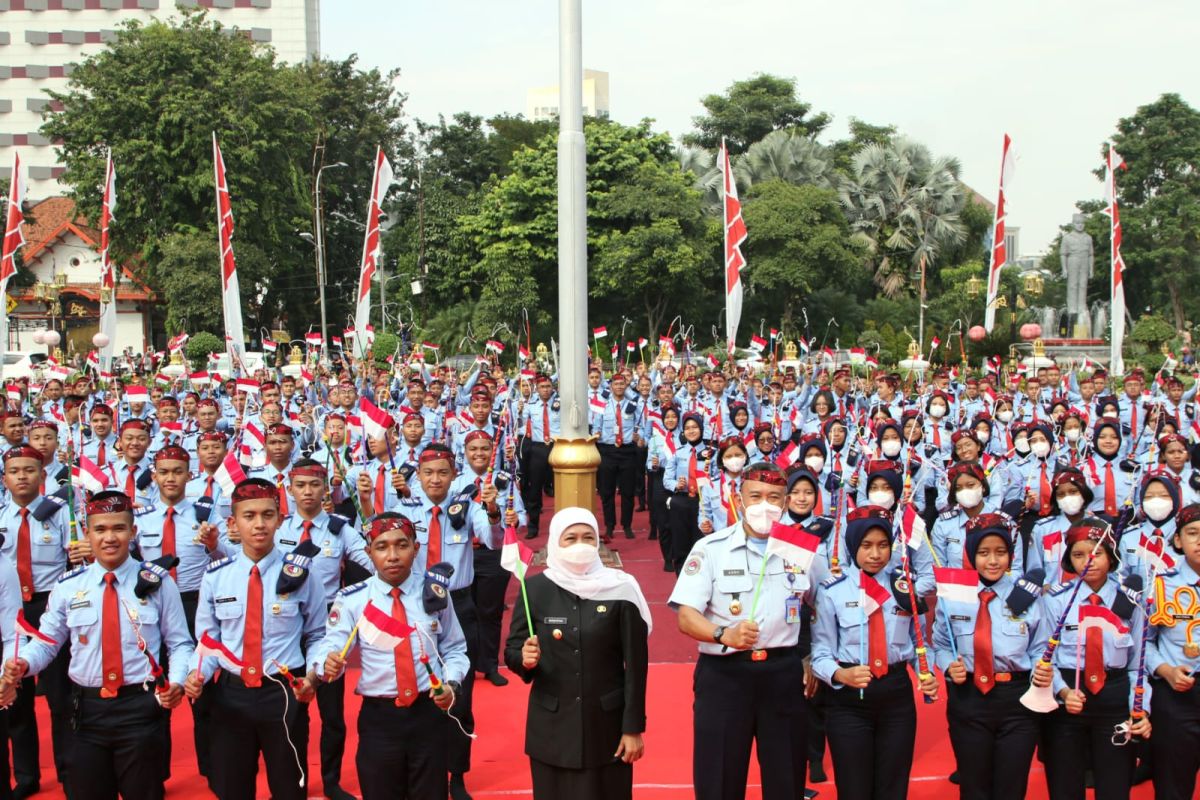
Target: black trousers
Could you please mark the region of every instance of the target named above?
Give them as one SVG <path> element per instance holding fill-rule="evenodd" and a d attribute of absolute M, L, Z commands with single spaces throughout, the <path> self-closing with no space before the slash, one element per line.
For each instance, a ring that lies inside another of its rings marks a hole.
<path fill-rule="evenodd" d="M 501 551 L 478 546 L 474 551 L 475 580 L 472 585 L 472 596 L 477 610 L 479 631 L 479 649 L 475 667 L 476 672 L 486 674 L 498 670 L 499 664 L 503 614 L 505 606 L 505 598 L 511 574 L 500 565 Z"/>
<path fill-rule="evenodd" d="M 521 496 L 528 515 L 528 531 L 534 533 L 538 532 L 543 506 L 543 498 L 547 484 L 553 482 L 553 474 L 548 462 L 552 445 L 533 442 L 526 436 L 521 451 Z"/>
<path fill-rule="evenodd" d="M 558 767 L 530 758 L 533 800 L 561 800 L 566 797 L 572 800 L 632 800 L 633 766 L 617 760 L 605 765 L 588 769 L 571 769 Z"/>
<path fill-rule="evenodd" d="M 72 762 L 70 750 L 72 738 L 70 729 L 72 712 L 71 685 L 68 675 L 70 660 L 70 647 L 63 646 L 49 666 L 36 677 L 23 679 L 9 713 L 9 732 L 12 742 L 14 778 L 18 789 L 40 783 L 40 749 L 35 707 L 35 693 L 46 696 L 51 716 L 51 735 L 57 778 L 64 786 L 68 786 L 69 768 Z M 36 592 L 23 606 L 26 621 L 37 627 L 45 610 L 49 592 Z"/>
<path fill-rule="evenodd" d="M 1093 772 L 1096 800 L 1126 800 L 1129 796 L 1134 768 L 1135 748 L 1129 745 L 1117 746 L 1112 743 L 1114 727 L 1129 717 L 1129 685 L 1127 673 L 1122 670 L 1108 672 L 1104 687 L 1097 696 L 1084 691 L 1086 699 L 1083 712 L 1077 715 L 1069 714 L 1062 706 L 1046 718 L 1046 735 L 1042 741 L 1049 800 L 1083 800 L 1085 796 L 1085 773 L 1090 766 Z M 1074 670 L 1062 670 L 1062 676 L 1070 686 L 1074 686 Z M 1157 713 L 1156 698 L 1153 702 Z"/>
<path fill-rule="evenodd" d="M 465 636 L 469 660 L 471 665 L 462 681 L 453 706 L 442 721 L 447 730 L 447 767 L 450 773 L 466 773 L 470 768 L 472 738 L 463 735 L 454 719 L 449 719 L 450 714 L 456 718 L 469 734 L 475 731 L 472 703 L 475 668 L 479 658 L 479 621 L 470 586 L 450 592 L 457 618 Z"/>
<path fill-rule="evenodd" d="M 153 691 L 143 691 L 140 686 L 128 686 L 117 698 L 107 699 L 84 696 L 77 688 L 73 694 L 73 702 L 78 704 L 77 728 L 72 734 L 72 769 L 69 780 L 70 796 L 75 800 L 114 800 L 118 797 L 154 800 L 164 796 L 162 761 L 165 740 L 163 734 L 169 719 L 155 698 Z"/>
<path fill-rule="evenodd" d="M 632 526 L 637 473 L 636 469 L 637 447 L 630 443 L 620 447 L 602 444 L 598 445 L 601 461 L 597 475 L 598 491 L 600 496 L 605 528 L 608 533 L 616 528 L 616 518 L 615 497 L 619 490 L 621 497 L 620 525 L 627 530 Z"/>
<path fill-rule="evenodd" d="M 826 709 L 826 731 L 835 773 L 835 783 L 839 800 L 902 800 L 906 797 L 915 743 L 916 715 L 912 684 L 905 664 L 894 664 L 884 678 L 872 680 L 860 699 L 858 690 L 847 688 L 831 690 Z"/>
<path fill-rule="evenodd" d="M 766 661 L 751 661 L 748 652 L 724 656 L 700 655 L 694 673 L 694 729 L 693 774 L 696 800 L 740 800 L 744 798 L 752 744 L 756 746 L 761 775 L 763 800 L 794 800 L 803 796 L 806 770 L 806 702 L 802 692 L 803 668 L 799 648 L 772 652 Z"/>
<path fill-rule="evenodd" d="M 298 770 L 296 753 L 300 755 L 300 763 L 306 765 L 308 736 L 307 714 L 284 681 L 282 686 L 269 678 L 264 678 L 262 687 L 247 688 L 238 677 L 223 672 L 215 684 L 205 687 L 205 693 L 212 692 L 212 765 L 211 786 L 221 800 L 253 800 L 256 795 L 256 780 L 260 752 L 266 767 L 269 790 L 274 800 L 303 800 L 307 795 L 307 775 Z M 289 745 L 289 735 L 296 752 Z"/>
<path fill-rule="evenodd" d="M 648 458 L 648 447 L 639 444 L 636 448 L 636 461 L 634 465 L 635 477 L 635 497 L 639 500 L 641 505 L 646 505 L 648 500 L 646 463 Z"/>
<path fill-rule="evenodd" d="M 699 500 L 685 492 L 676 492 L 671 495 L 669 512 L 671 533 L 670 542 L 670 553 L 676 574 L 679 574 L 691 549 L 701 536 L 698 525 Z"/>
<path fill-rule="evenodd" d="M 346 733 L 345 710 L 345 674 L 331 682 L 320 681 L 316 691 L 316 702 L 321 722 L 321 729 L 319 742 L 320 762 L 323 789 L 327 791 L 332 787 L 340 784 L 341 771 L 345 748 Z"/>
<path fill-rule="evenodd" d="M 947 717 L 950 737 L 958 767 L 960 800 L 1002 800 L 1025 797 L 1033 754 L 1039 738 L 1040 722 L 1038 715 L 1021 705 L 1020 698 L 1029 687 L 1029 675 L 1017 673 L 1011 682 L 995 684 L 986 696 L 974 686 L 971 675 L 962 686 L 947 681 Z"/>
<path fill-rule="evenodd" d="M 363 800 L 424 800 L 428 798 L 446 798 L 448 790 L 447 769 L 447 730 L 443 713 L 426 694 L 422 694 L 410 707 L 397 707 L 391 698 L 364 697 L 358 719 L 358 745 L 356 764 Z"/>
<path fill-rule="evenodd" d="M 1152 682 L 1153 732 L 1150 742 L 1153 748 L 1154 766 L 1153 780 L 1156 800 L 1189 800 L 1193 798 L 1200 765 L 1200 683 L 1187 692 L 1176 692 L 1163 680 L 1154 677 Z"/>
<path fill-rule="evenodd" d="M 205 691 L 197 700 L 190 704 L 193 721 L 193 738 L 198 770 L 202 776 L 208 777 L 212 776 L 211 740 L 211 715 L 212 693 Z M 181 599 L 190 635 L 196 640 L 195 625 L 195 617 L 198 604 L 198 591 L 181 592 Z"/>
<path fill-rule="evenodd" d="M 661 553 L 665 562 L 670 560 L 670 517 L 666 502 L 670 494 L 663 485 L 663 469 L 648 470 L 648 502 L 650 514 L 650 523 L 651 531 L 657 533 Z"/>

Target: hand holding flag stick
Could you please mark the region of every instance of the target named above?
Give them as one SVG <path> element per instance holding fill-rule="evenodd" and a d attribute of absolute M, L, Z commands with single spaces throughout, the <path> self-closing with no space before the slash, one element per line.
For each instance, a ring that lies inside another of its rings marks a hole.
<path fill-rule="evenodd" d="M 505 531 L 504 540 L 501 550 L 501 565 L 516 576 L 518 581 L 525 612 L 529 635 L 534 637 L 535 633 L 525 583 L 525 576 L 527 569 L 533 558 L 533 551 L 517 538 L 516 527 L 506 527 Z"/>

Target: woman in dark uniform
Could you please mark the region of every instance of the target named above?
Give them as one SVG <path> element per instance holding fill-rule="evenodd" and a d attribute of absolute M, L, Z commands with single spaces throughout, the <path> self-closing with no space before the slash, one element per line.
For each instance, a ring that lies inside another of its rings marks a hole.
<path fill-rule="evenodd" d="M 600 562 L 598 525 L 593 514 L 584 508 L 567 508 L 556 513 L 549 526 L 547 570 L 525 581 L 534 630 L 532 634 L 519 605 L 514 614 L 505 651 L 506 665 L 531 686 L 526 731 L 526 752 L 530 757 L 534 799 L 619 800 L 632 797 L 632 763 L 642 757 L 648 663 L 647 641 L 651 625 L 650 610 L 635 578 L 621 571 L 604 567 Z"/>

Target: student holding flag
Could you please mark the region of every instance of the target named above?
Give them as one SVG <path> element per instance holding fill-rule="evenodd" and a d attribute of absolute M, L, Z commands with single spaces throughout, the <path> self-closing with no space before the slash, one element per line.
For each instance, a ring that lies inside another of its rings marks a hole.
<path fill-rule="evenodd" d="M 421 546 L 412 521 L 388 511 L 373 518 L 366 528 L 367 550 L 375 569 L 375 576 L 339 591 L 328 614 L 325 637 L 307 661 L 326 683 L 339 680 L 344 673 L 347 656 L 355 646 L 360 649 L 362 669 L 355 691 L 364 698 L 358 718 L 359 745 L 355 763 L 364 798 L 446 798 L 448 731 L 443 716 L 453 708 L 460 684 L 470 668 L 465 639 L 450 598 L 438 578 L 413 569 Z"/>
<path fill-rule="evenodd" d="M 799 682 L 810 673 L 799 645 L 803 605 L 811 595 L 810 569 L 819 544 L 817 537 L 789 525 L 779 525 L 787 499 L 787 481 L 779 467 L 759 461 L 745 470 L 737 502 L 739 521 L 700 539 L 690 551 L 668 603 L 678 612 L 679 631 L 699 642 L 700 653 L 695 672 L 693 772 L 697 800 L 731 800 L 744 797 L 751 747 L 756 744 L 765 797 L 802 797 L 807 763 L 807 703 Z"/>
<path fill-rule="evenodd" d="M 630 574 L 602 566 L 599 553 L 599 525 L 590 510 L 575 507 L 558 510 L 549 525 L 547 570 L 523 582 L 528 618 L 519 604 L 515 610 L 505 650 L 506 664 L 531 687 L 529 699 L 525 749 L 530 758 L 534 800 L 619 800 L 633 797 L 633 763 L 642 757 L 648 665 L 648 636 L 652 626 L 651 612 L 636 580 Z M 523 580 L 525 558 L 505 558 L 505 563 Z M 521 546 L 514 535 L 504 548 L 519 553 Z"/>

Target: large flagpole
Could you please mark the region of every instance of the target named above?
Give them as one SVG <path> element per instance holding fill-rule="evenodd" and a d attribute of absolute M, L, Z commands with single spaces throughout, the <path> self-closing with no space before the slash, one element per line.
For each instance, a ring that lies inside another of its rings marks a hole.
<path fill-rule="evenodd" d="M 10 279 L 17 271 L 16 253 L 25 244 L 21 227 L 24 220 L 22 207 L 25 191 L 25 183 L 22 178 L 19 153 L 14 152 L 14 160 L 10 185 L 10 193 L 5 205 L 5 225 L 2 244 L 0 244 L 0 303 L 7 303 L 7 287 Z M 9 324 L 7 308 L 0 308 L 0 378 L 3 378 L 3 354 L 7 353 Z"/>
<path fill-rule="evenodd" d="M 994 328 L 995 306 L 999 293 L 1001 272 L 1007 261 L 1006 243 L 1007 191 L 1007 184 L 1012 172 L 1012 164 L 1010 152 L 1011 142 L 1009 135 L 1004 134 L 999 192 L 994 217 L 991 253 L 989 264 L 984 327 L 989 334 Z"/>
<path fill-rule="evenodd" d="M 1121 250 L 1122 230 L 1115 184 L 1115 173 L 1117 168 L 1125 168 L 1125 162 L 1109 142 L 1107 155 L 1105 196 L 1109 203 L 1104 212 L 1110 217 L 1110 263 L 1111 271 L 1110 280 L 1111 294 L 1110 309 L 1111 325 L 1110 372 L 1116 375 L 1124 374 L 1123 353 L 1123 340 L 1125 332 L 1125 302 L 1123 278 L 1124 266 Z"/>
<path fill-rule="evenodd" d="M 101 372 L 113 372 L 112 361 L 116 345 L 117 321 L 117 305 L 115 271 L 110 256 L 110 228 L 117 202 L 115 187 L 115 171 L 110 150 L 107 155 L 106 164 L 106 174 L 102 199 L 101 222 L 101 289 L 99 331 L 107 337 L 105 345 L 99 349 L 100 367 Z"/>

